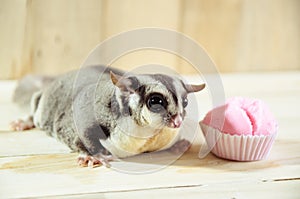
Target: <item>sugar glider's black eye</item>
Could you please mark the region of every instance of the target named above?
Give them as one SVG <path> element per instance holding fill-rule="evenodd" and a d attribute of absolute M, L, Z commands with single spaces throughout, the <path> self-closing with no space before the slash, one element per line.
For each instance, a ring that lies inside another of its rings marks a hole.
<path fill-rule="evenodd" d="M 182 100 L 182 104 L 184 108 L 187 107 L 188 103 L 188 99 L 187 98 L 183 98 Z"/>
<path fill-rule="evenodd" d="M 159 113 L 166 110 L 167 104 L 167 102 L 164 97 L 160 94 L 153 94 L 148 98 L 147 105 L 147 106 L 149 110 L 155 113 Z"/>

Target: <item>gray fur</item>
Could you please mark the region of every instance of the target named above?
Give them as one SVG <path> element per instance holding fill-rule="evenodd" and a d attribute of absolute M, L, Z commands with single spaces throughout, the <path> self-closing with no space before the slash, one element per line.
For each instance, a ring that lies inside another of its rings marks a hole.
<path fill-rule="evenodd" d="M 150 137 L 154 135 L 158 128 L 163 129 L 167 127 L 173 115 L 179 114 L 184 118 L 185 112 L 182 103 L 182 96 L 186 96 L 187 92 L 184 87 L 182 81 L 177 78 L 164 75 L 135 75 L 129 74 L 126 78 L 123 85 L 117 85 L 111 80 L 110 71 L 121 76 L 125 74 L 123 72 L 115 69 L 98 66 L 93 66 L 84 68 L 78 71 L 74 71 L 58 77 L 45 87 L 33 95 L 32 100 L 32 113 L 35 126 L 44 130 L 49 134 L 69 146 L 72 150 L 91 155 L 97 154 L 107 150 L 117 156 L 124 157 L 147 151 L 149 151 L 149 147 L 142 145 L 137 145 L 139 147 L 127 153 L 123 153 L 118 152 L 118 146 L 110 147 L 113 145 L 131 146 L 130 142 L 131 136 L 144 136 L 143 132 L 150 132 Z M 167 99 L 168 103 L 167 111 L 163 114 L 158 114 L 150 113 L 147 109 L 147 97 L 154 92 L 159 92 Z M 149 125 L 149 119 L 158 125 L 157 127 Z M 140 128 L 140 132 L 135 130 Z M 123 130 L 126 135 L 122 134 Z M 145 143 L 149 140 L 145 139 Z M 153 148 L 153 143 L 151 149 L 155 149 Z"/>
<path fill-rule="evenodd" d="M 18 82 L 18 86 L 15 91 L 13 97 L 12 101 L 21 107 L 21 108 L 28 109 L 28 108 L 30 104 L 31 98 L 34 93 L 40 90 L 44 87 L 50 84 L 54 79 L 55 78 L 50 76 L 32 75 L 27 75 Z"/>

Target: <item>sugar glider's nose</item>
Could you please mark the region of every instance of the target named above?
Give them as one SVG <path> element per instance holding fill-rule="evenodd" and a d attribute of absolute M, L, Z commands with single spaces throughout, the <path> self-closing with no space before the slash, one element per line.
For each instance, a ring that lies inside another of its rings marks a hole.
<path fill-rule="evenodd" d="M 181 115 L 182 114 L 178 114 L 174 115 L 171 117 L 170 126 L 173 128 L 179 128 L 181 126 L 183 119 Z"/>

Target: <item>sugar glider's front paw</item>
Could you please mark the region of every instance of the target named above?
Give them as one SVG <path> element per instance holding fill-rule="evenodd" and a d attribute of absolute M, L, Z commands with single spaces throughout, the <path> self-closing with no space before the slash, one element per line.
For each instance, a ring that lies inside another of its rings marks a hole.
<path fill-rule="evenodd" d="M 168 150 L 175 154 L 181 154 L 188 150 L 190 148 L 191 144 L 191 142 L 185 139 L 183 139 L 178 141 Z"/>
<path fill-rule="evenodd" d="M 11 122 L 10 125 L 10 129 L 16 131 L 20 131 L 29 130 L 35 128 L 33 121 L 33 117 L 31 116 L 24 120 L 20 119 L 18 119 L 16 120 Z"/>
<path fill-rule="evenodd" d="M 103 165 L 108 168 L 111 166 L 109 162 L 114 160 L 115 158 L 111 155 L 107 155 L 100 153 L 99 154 L 91 156 L 92 155 L 80 154 L 78 157 L 77 162 L 78 160 L 78 165 L 84 167 L 88 167 L 92 168 L 97 167 Z"/>

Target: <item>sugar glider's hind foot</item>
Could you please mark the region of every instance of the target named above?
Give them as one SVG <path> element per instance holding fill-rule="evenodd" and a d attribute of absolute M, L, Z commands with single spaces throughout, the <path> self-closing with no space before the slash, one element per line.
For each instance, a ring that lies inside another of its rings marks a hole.
<path fill-rule="evenodd" d="M 34 117 L 30 116 L 26 119 L 22 120 L 23 119 L 18 119 L 14 121 L 13 120 L 10 124 L 10 129 L 16 131 L 20 131 L 29 130 L 35 128 L 35 126 L 33 122 L 33 118 Z"/>
<path fill-rule="evenodd" d="M 89 167 L 92 168 L 97 167 L 102 165 L 108 168 L 112 166 L 110 164 L 109 162 L 114 160 L 115 158 L 111 155 L 105 155 L 101 153 L 94 155 L 79 154 L 77 161 L 79 166 L 85 167 Z"/>
<path fill-rule="evenodd" d="M 184 139 L 177 141 L 170 149 L 169 147 L 169 151 L 175 154 L 182 154 L 188 150 L 191 146 L 191 142 L 185 139 Z"/>

